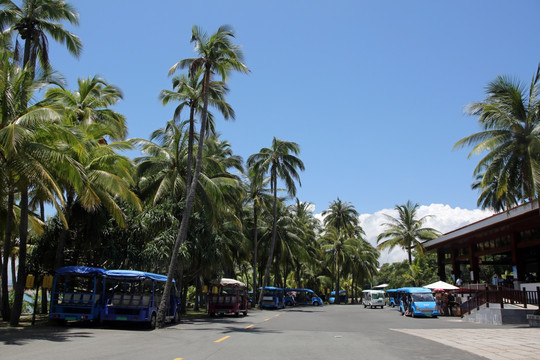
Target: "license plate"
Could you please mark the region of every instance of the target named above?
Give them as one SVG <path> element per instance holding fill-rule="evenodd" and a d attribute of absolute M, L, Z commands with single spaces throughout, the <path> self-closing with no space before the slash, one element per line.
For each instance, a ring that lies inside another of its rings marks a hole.
<path fill-rule="evenodd" d="M 76 320 L 78 319 L 75 317 L 65 317 L 66 322 L 67 321 Z"/>
<path fill-rule="evenodd" d="M 118 316 L 117 315 L 116 320 L 122 321 L 126 321 L 127 319 L 127 317 L 125 316 Z"/>

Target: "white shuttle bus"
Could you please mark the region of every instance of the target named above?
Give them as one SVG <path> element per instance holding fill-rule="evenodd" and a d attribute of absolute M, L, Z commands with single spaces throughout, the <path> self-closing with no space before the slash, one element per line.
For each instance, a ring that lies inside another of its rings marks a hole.
<path fill-rule="evenodd" d="M 381 309 L 384 308 L 385 302 L 384 291 L 382 290 L 365 290 L 363 291 L 362 292 L 362 300 L 364 307 L 365 308 L 369 306 L 371 308 L 381 307 Z"/>

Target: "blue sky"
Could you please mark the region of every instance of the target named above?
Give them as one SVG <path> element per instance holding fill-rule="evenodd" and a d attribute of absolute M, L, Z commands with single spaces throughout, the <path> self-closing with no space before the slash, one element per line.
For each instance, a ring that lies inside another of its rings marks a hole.
<path fill-rule="evenodd" d="M 228 100 L 238 116 L 235 122 L 217 121 L 217 129 L 231 144 L 235 153 L 246 159 L 261 148 L 270 146 L 273 136 L 298 143 L 306 169 L 301 175 L 302 186 L 298 190 L 298 199 L 315 204 L 317 214 L 338 197 L 353 204 L 360 213 L 374 213 L 411 200 L 422 205 L 439 204 L 468 209 L 476 209 L 477 193 L 470 189 L 473 169 L 480 158 L 467 159 L 468 149 L 452 151 L 454 143 L 479 129 L 474 118 L 464 115 L 464 105 L 484 98 L 485 86 L 499 74 L 508 74 L 528 83 L 540 61 L 537 15 L 540 11 L 539 1 L 253 1 L 204 1 L 72 0 L 80 15 L 80 26 L 70 29 L 82 39 L 84 51 L 78 60 L 51 41 L 51 62 L 67 79 L 69 88 L 74 88 L 77 78 L 98 74 L 122 89 L 125 98 L 115 109 L 127 116 L 130 137 L 148 138 L 152 131 L 162 127 L 172 116 L 173 107 L 163 107 L 158 100 L 159 90 L 171 88 L 168 70 L 177 60 L 194 56 L 190 37 L 192 25 L 198 25 L 210 33 L 223 24 L 230 24 L 236 31 L 236 43 L 242 46 L 250 75 L 233 74 L 229 83 L 231 90 Z"/>

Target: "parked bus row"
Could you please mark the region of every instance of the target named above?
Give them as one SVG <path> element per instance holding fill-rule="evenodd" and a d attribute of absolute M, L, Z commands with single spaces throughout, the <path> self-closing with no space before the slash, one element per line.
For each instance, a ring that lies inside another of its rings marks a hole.
<path fill-rule="evenodd" d="M 115 322 L 121 321 L 146 323 L 152 329 L 156 327 L 157 314 L 167 278 L 166 276 L 146 272 L 130 270 L 107 270 L 100 268 L 77 266 L 69 266 L 58 269 L 55 276 L 52 291 L 49 317 L 54 320 L 60 322 L 71 320 L 82 320 L 98 322 L 108 321 Z M 179 321 L 180 301 L 177 296 L 176 288 L 173 280 L 173 285 L 167 302 L 166 321 Z"/>

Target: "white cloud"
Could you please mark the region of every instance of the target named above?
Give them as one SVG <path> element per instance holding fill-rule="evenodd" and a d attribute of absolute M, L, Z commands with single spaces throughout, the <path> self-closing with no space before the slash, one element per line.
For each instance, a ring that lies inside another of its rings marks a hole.
<path fill-rule="evenodd" d="M 438 204 L 432 204 L 428 206 L 423 205 L 419 207 L 417 212 L 419 217 L 430 216 L 425 221 L 424 226 L 436 229 L 443 234 L 454 230 L 491 216 L 493 212 L 486 210 L 475 209 L 473 210 L 458 208 L 460 207 L 453 208 L 448 205 Z M 363 214 L 359 215 L 360 224 L 366 234 L 366 238 L 373 246 L 377 246 L 377 235 L 382 232 L 384 228 L 382 224 L 388 222 L 388 219 L 383 215 L 386 214 L 392 217 L 397 217 L 397 211 L 393 209 L 384 209 L 372 214 Z M 379 261 L 380 265 L 387 263 L 400 262 L 407 258 L 406 252 L 397 248 L 390 251 L 381 251 L 381 255 Z M 315 217 L 322 221 L 322 216 L 315 213 Z"/>

